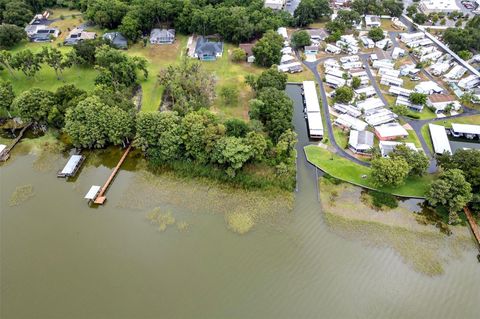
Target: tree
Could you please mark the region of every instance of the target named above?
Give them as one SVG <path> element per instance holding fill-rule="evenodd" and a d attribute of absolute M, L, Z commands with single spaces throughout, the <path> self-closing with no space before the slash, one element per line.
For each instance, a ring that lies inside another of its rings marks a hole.
<path fill-rule="evenodd" d="M 284 38 L 277 33 L 269 29 L 263 36 L 255 45 L 252 49 L 252 51 L 255 57 L 255 63 L 261 66 L 269 67 L 280 62 L 281 56 L 281 50 L 283 47 Z"/>
<path fill-rule="evenodd" d="M 128 6 L 123 2 L 119 0 L 91 0 L 88 4 L 88 9 L 86 10 L 86 14 L 87 18 L 91 20 L 101 27 L 105 27 L 111 29 L 115 28 L 121 23 L 123 18 L 128 10 Z"/>
<path fill-rule="evenodd" d="M 72 84 L 68 84 L 62 86 L 58 88 L 54 94 L 55 99 L 55 103 L 57 107 L 62 114 L 66 114 L 65 113 L 67 109 L 75 106 L 82 100 L 86 98 L 86 92 L 78 88 Z"/>
<path fill-rule="evenodd" d="M 87 66 L 94 66 L 96 61 L 95 56 L 97 47 L 99 47 L 106 44 L 102 37 L 97 39 L 83 41 L 79 42 L 73 46 L 73 50 L 69 52 L 69 57 L 75 64 Z"/>
<path fill-rule="evenodd" d="M 98 96 L 93 95 L 83 100 L 74 108 L 68 109 L 66 113 L 64 131 L 67 133 L 75 147 L 90 148 L 101 148 L 110 143 L 116 145 L 125 144 L 133 135 L 135 125 L 133 116 L 128 112 L 117 107 L 108 105 L 102 102 Z"/>
<path fill-rule="evenodd" d="M 15 78 L 16 78 L 14 73 L 13 70 L 12 63 L 14 63 L 12 54 L 8 51 L 4 50 L 1 50 L 0 53 L 0 66 L 1 66 L 7 69 L 12 77 Z"/>
<path fill-rule="evenodd" d="M 295 148 L 295 146 L 297 142 L 297 135 L 293 130 L 289 129 L 282 133 L 282 134 L 279 138 L 276 147 L 276 151 L 277 155 L 282 162 L 284 161 L 292 155 Z"/>
<path fill-rule="evenodd" d="M 375 27 L 371 29 L 370 29 L 368 33 L 368 37 L 370 37 L 373 41 L 377 42 L 383 39 L 384 39 L 384 30 L 379 27 Z"/>
<path fill-rule="evenodd" d="M 134 144 L 136 146 L 147 152 L 147 156 L 152 163 L 156 164 L 163 163 L 177 159 L 180 157 L 181 153 L 180 149 L 182 144 L 180 118 L 176 112 L 171 112 L 168 111 L 164 112 L 140 113 L 137 118 L 136 123 L 136 134 Z"/>
<path fill-rule="evenodd" d="M 472 52 L 471 52 L 467 50 L 462 50 L 457 53 L 459 57 L 466 61 L 472 58 L 473 55 Z"/>
<path fill-rule="evenodd" d="M 265 152 L 267 148 L 267 141 L 264 135 L 260 133 L 256 132 L 248 132 L 245 140 L 246 144 L 250 146 L 252 149 L 253 155 L 253 159 L 258 161 L 262 161 L 264 158 Z"/>
<path fill-rule="evenodd" d="M 418 11 L 418 6 L 417 4 L 413 4 L 408 7 L 407 6 L 406 12 L 407 10 L 407 15 L 412 18 L 414 17 L 414 16 Z"/>
<path fill-rule="evenodd" d="M 348 103 L 353 99 L 354 93 L 352 89 L 352 88 L 345 86 L 341 87 L 340 87 L 335 90 L 335 96 L 334 98 L 336 102 L 343 103 Z"/>
<path fill-rule="evenodd" d="M 43 57 L 42 53 L 34 53 L 29 49 L 25 49 L 20 51 L 13 56 L 11 64 L 13 68 L 21 70 L 26 76 L 30 77 L 34 77 L 37 72 L 41 69 L 41 63 L 43 63 Z"/>
<path fill-rule="evenodd" d="M 410 112 L 407 106 L 403 105 L 394 105 L 392 108 L 393 113 L 394 113 L 401 116 L 407 116 Z"/>
<path fill-rule="evenodd" d="M 371 175 L 373 181 L 375 185 L 379 187 L 388 186 L 397 187 L 403 184 L 410 170 L 407 162 L 402 158 L 388 158 L 380 157 L 372 160 L 371 165 L 372 172 Z"/>
<path fill-rule="evenodd" d="M 404 5 L 402 1 L 392 0 L 384 0 L 383 2 L 383 6 L 385 13 L 393 17 L 400 17 L 403 12 L 404 8 Z"/>
<path fill-rule="evenodd" d="M 246 59 L 246 53 L 243 49 L 239 48 L 235 48 L 232 52 L 231 56 L 231 60 L 234 62 L 244 62 Z"/>
<path fill-rule="evenodd" d="M 426 197 L 428 202 L 433 206 L 443 206 L 449 210 L 449 223 L 451 224 L 457 222 L 458 218 L 457 212 L 459 211 L 472 199 L 471 186 L 466 180 L 461 170 L 457 169 L 454 169 L 445 171 L 440 178 L 432 183 Z"/>
<path fill-rule="evenodd" d="M 353 10 L 340 10 L 337 12 L 337 16 L 334 22 L 341 23 L 342 23 L 345 28 L 346 29 L 350 29 L 352 28 L 354 24 L 359 24 L 357 23 L 361 22 L 362 18 L 358 12 Z"/>
<path fill-rule="evenodd" d="M 311 40 L 310 35 L 306 30 L 301 30 L 293 33 L 291 37 L 291 43 L 293 47 L 298 48 L 308 46 L 311 44 Z"/>
<path fill-rule="evenodd" d="M 96 84 L 102 84 L 113 87 L 118 90 L 124 87 L 130 88 L 137 83 L 137 70 L 143 71 L 145 79 L 148 77 L 148 71 L 146 68 L 146 59 L 139 57 L 130 57 L 125 54 L 106 45 L 102 45 L 101 47 L 97 48 L 95 56 L 96 65 L 100 73 L 95 80 Z"/>
<path fill-rule="evenodd" d="M 272 67 L 267 70 L 262 72 L 261 75 L 255 80 L 253 88 L 258 91 L 264 88 L 269 87 L 273 87 L 279 90 L 285 90 L 288 77 L 285 73 L 278 71 L 276 67 Z"/>
<path fill-rule="evenodd" d="M 16 25 L 20 27 L 23 27 L 27 25 L 33 15 L 32 11 L 31 11 L 29 6 L 23 1 L 19 0 L 15 0 L 6 3 L 3 12 L 3 23 Z"/>
<path fill-rule="evenodd" d="M 27 37 L 25 32 L 24 29 L 15 25 L 6 24 L 2 24 L 1 26 L 0 24 L 0 47 L 3 48 L 9 49 L 23 40 Z"/>
<path fill-rule="evenodd" d="M 306 26 L 323 17 L 328 16 L 333 12 L 331 8 L 328 0 L 302 0 L 294 12 L 294 21 L 296 26 L 301 27 Z"/>
<path fill-rule="evenodd" d="M 361 83 L 361 79 L 359 77 L 355 76 L 352 79 L 352 88 L 354 89 L 358 89 L 360 87 Z"/>
<path fill-rule="evenodd" d="M 212 154 L 214 150 L 216 142 L 225 135 L 225 126 L 221 124 L 216 116 L 207 110 L 201 109 L 202 110 L 190 112 L 184 116 L 181 122 L 182 132 L 182 139 L 185 150 L 185 156 L 187 159 L 191 159 L 201 164 L 205 164 L 210 162 Z"/>
<path fill-rule="evenodd" d="M 230 105 L 232 105 L 238 102 L 239 91 L 237 87 L 236 86 L 226 85 L 227 86 L 222 86 L 220 90 L 220 95 L 222 98 L 225 104 Z"/>
<path fill-rule="evenodd" d="M 237 171 L 242 168 L 245 163 L 252 158 L 253 154 L 251 146 L 245 143 L 244 139 L 236 137 L 227 136 L 221 138 L 217 143 L 213 155 L 213 160 L 219 164 L 223 164 L 227 166 L 226 172 L 230 177 L 234 177 Z"/>
<path fill-rule="evenodd" d="M 409 101 L 416 105 L 425 105 L 427 101 L 427 95 L 422 93 L 412 92 L 409 97 Z"/>
<path fill-rule="evenodd" d="M 165 91 L 166 101 L 171 104 L 173 110 L 183 115 L 193 110 L 198 110 L 201 108 L 208 108 L 215 97 L 215 81 L 213 75 L 206 71 L 198 61 L 183 59 L 179 65 L 171 65 L 159 73 L 158 78 L 159 84 L 165 86 Z"/>
<path fill-rule="evenodd" d="M 11 109 L 11 106 L 15 97 L 13 90 L 12 84 L 8 81 L 0 81 L 0 117 L 5 116 L 9 114 Z"/>
<path fill-rule="evenodd" d="M 409 167 L 408 175 L 411 176 L 419 176 L 417 177 L 423 176 L 426 172 L 429 165 L 429 160 L 427 156 L 422 152 L 417 151 L 411 149 L 404 144 L 400 144 L 395 147 L 393 151 L 389 156 L 391 158 L 403 158 L 407 163 Z"/>
<path fill-rule="evenodd" d="M 261 121 L 264 125 L 267 132 L 274 142 L 277 142 L 279 138 L 286 130 L 291 128 L 292 124 L 293 108 L 293 104 L 290 98 L 286 94 L 285 92 L 271 87 L 267 87 L 258 92 L 256 99 L 250 101 L 250 117 Z"/>
<path fill-rule="evenodd" d="M 53 93 L 48 91 L 37 88 L 33 88 L 23 92 L 13 100 L 12 108 L 20 117 L 23 121 L 27 123 L 32 122 L 42 124 L 46 124 L 48 121 L 48 116 L 55 104 Z"/>
<path fill-rule="evenodd" d="M 224 124 L 226 128 L 226 135 L 228 136 L 241 137 L 245 137 L 250 130 L 248 124 L 244 121 L 240 119 L 232 118 L 234 119 L 229 119 L 224 122 Z"/>
<path fill-rule="evenodd" d="M 428 18 L 425 14 L 421 12 L 417 12 L 413 17 L 413 21 L 416 23 L 421 25 L 425 23 L 428 19 Z"/>
<path fill-rule="evenodd" d="M 45 46 L 47 47 L 43 47 L 42 53 L 44 62 L 48 65 L 54 69 L 57 79 L 60 80 L 60 76 L 65 68 L 72 66 L 72 61 L 64 56 L 59 50 L 53 47 L 49 47 Z"/>
<path fill-rule="evenodd" d="M 438 156 L 437 159 L 438 164 L 445 170 L 454 169 L 459 169 L 463 172 L 466 179 L 477 192 L 480 188 L 480 151 L 472 149 L 468 150 L 461 149 L 456 151 L 453 155 L 449 154 L 449 153 Z"/>

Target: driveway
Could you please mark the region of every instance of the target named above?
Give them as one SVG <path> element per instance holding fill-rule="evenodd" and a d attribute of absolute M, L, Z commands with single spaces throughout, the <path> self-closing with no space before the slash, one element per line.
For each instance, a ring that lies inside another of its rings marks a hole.
<path fill-rule="evenodd" d="M 383 94 L 376 80 L 371 71 L 368 59 L 370 56 L 370 54 L 360 54 L 359 56 L 362 61 L 364 65 L 365 71 L 366 71 L 369 78 L 372 86 L 374 87 L 376 92 L 378 96 L 386 106 L 388 106 L 388 102 L 383 95 Z"/>

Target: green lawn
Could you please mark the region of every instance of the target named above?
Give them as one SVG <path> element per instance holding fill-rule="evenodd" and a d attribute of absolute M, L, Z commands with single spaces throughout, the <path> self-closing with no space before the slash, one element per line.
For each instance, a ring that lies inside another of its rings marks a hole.
<path fill-rule="evenodd" d="M 442 121 L 438 121 L 433 124 L 440 125 L 450 128 L 452 123 L 466 124 L 479 125 L 480 123 L 480 115 L 472 115 L 474 116 L 469 116 L 458 118 L 448 119 L 448 118 Z M 429 128 L 428 124 L 426 124 L 422 127 L 421 131 L 422 135 L 431 151 L 433 152 L 433 146 L 430 135 Z"/>
<path fill-rule="evenodd" d="M 409 178 L 404 185 L 396 188 L 388 187 L 379 188 L 375 186 L 370 178 L 371 170 L 370 168 L 362 166 L 344 158 L 321 147 L 311 145 L 304 148 L 307 158 L 311 163 L 323 171 L 332 176 L 341 180 L 360 186 L 400 196 L 411 197 L 424 197 L 427 190 L 434 177 L 433 175 L 427 175 L 421 178 Z M 367 176 L 366 178 L 362 178 L 363 174 Z"/>
<path fill-rule="evenodd" d="M 341 147 L 345 149 L 348 145 L 349 134 L 346 132 L 345 132 L 338 127 L 337 126 L 333 126 L 333 130 L 336 143 Z"/>

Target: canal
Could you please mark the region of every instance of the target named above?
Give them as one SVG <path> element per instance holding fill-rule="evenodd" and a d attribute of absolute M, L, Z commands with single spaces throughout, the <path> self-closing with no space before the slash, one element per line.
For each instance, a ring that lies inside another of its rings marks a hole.
<path fill-rule="evenodd" d="M 298 86 L 289 86 L 286 91 L 296 100 L 295 123 L 299 134 L 298 181 L 293 210 L 286 218 L 258 224 L 248 233 L 239 235 L 227 229 L 223 215 L 212 211 L 218 208 L 208 201 L 214 189 L 198 187 L 178 187 L 178 197 L 162 192 L 162 183 L 155 184 L 158 194 L 139 184 L 135 167 L 121 171 L 108 193 L 106 205 L 96 209 L 90 209 L 82 198 L 92 184 L 100 185 L 108 177 L 112 165 L 94 161 L 86 164 L 75 183 L 56 178 L 56 172 L 67 159 L 60 157 L 48 157 L 39 163 L 38 155 L 20 147 L 9 162 L 0 168 L 0 288 L 0 318 L 5 319 L 28 318 L 102 318 L 407 318 L 478 318 L 480 294 L 480 268 L 472 248 L 446 265 L 444 275 L 428 276 L 414 271 L 392 248 L 372 246 L 356 240 L 339 236 L 325 223 L 318 198 L 315 169 L 306 163 L 302 148 L 307 142 Z M 161 232 L 146 219 L 146 214 L 154 207 L 167 208 L 175 218 L 188 223 L 188 230 L 172 227 Z M 10 201 L 18 186 L 29 185 L 35 190 L 28 199 L 17 203 Z M 170 180 L 164 187 L 171 188 L 177 182 Z"/>

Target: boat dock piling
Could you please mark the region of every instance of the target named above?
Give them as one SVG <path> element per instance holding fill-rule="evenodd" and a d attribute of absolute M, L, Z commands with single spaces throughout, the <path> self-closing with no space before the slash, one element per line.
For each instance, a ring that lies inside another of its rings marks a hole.
<path fill-rule="evenodd" d="M 120 159 L 118 163 L 105 183 L 96 196 L 94 200 L 94 204 L 96 204 L 103 205 L 106 200 L 106 198 L 105 194 L 110 185 L 113 181 L 119 170 L 121 166 L 125 160 L 130 151 L 132 147 L 130 144 Z"/>

